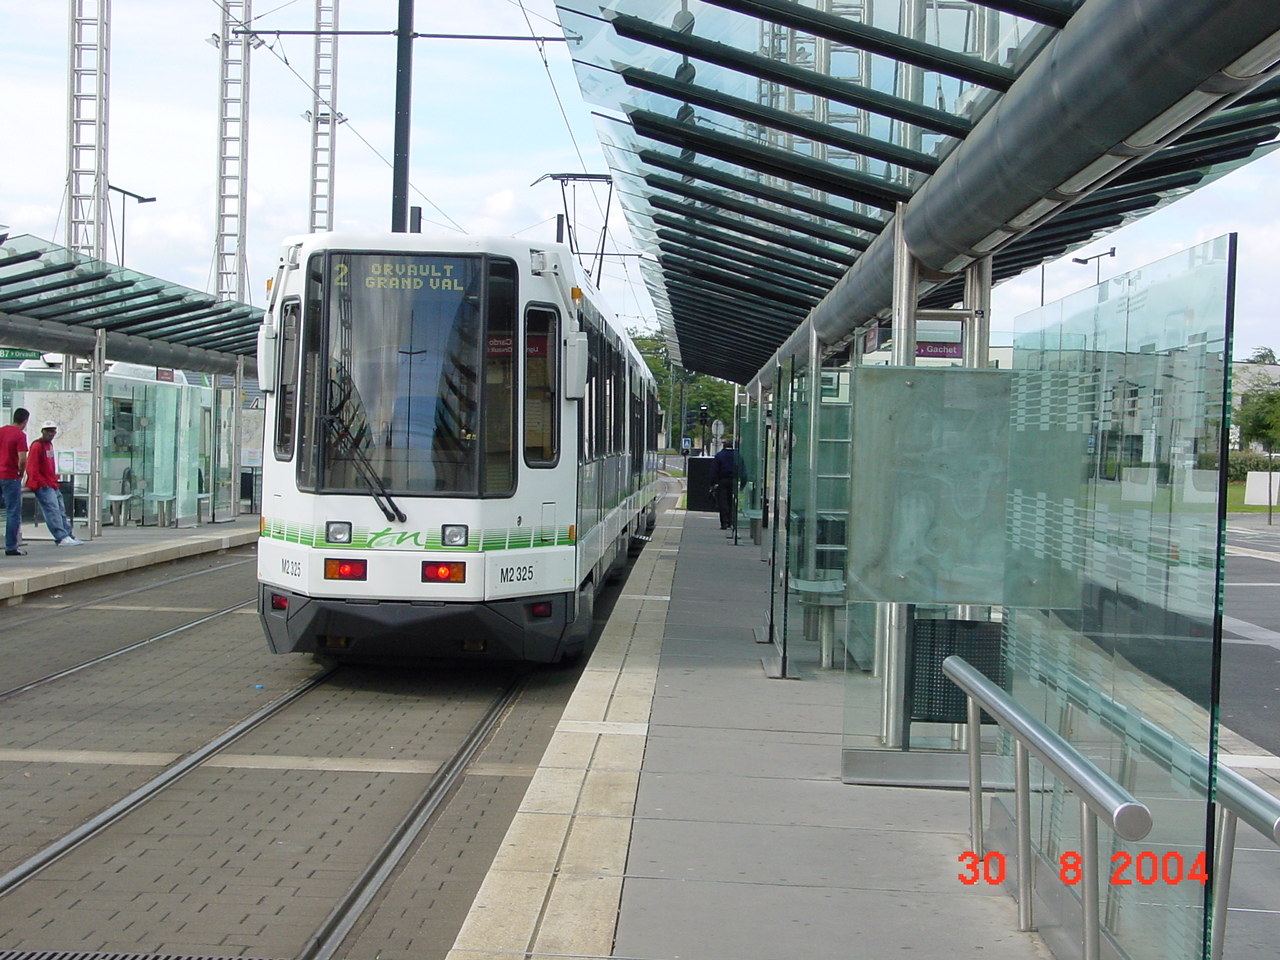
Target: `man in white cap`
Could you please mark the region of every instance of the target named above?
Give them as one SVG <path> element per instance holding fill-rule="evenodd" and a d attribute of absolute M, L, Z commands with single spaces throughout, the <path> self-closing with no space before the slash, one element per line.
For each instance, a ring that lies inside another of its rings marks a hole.
<path fill-rule="evenodd" d="M 83 544 L 72 535 L 71 525 L 65 514 L 57 475 L 55 455 L 52 444 L 58 428 L 55 422 L 47 421 L 42 425 L 40 438 L 31 443 L 26 464 L 26 487 L 33 492 L 39 504 L 49 530 L 57 546 L 73 546 Z"/>

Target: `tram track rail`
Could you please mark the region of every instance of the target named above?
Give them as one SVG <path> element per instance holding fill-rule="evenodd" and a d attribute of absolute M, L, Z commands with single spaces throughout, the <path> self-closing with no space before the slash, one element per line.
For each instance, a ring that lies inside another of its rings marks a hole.
<path fill-rule="evenodd" d="M 417 840 L 430 824 L 443 803 L 448 799 L 489 737 L 511 710 L 525 686 L 527 673 L 513 680 L 495 699 L 450 759 L 440 766 L 413 807 L 401 821 L 380 850 L 297 956 L 297 960 L 331 960 L 336 957 L 358 922 L 366 913 L 382 888 L 413 849 Z"/>
<path fill-rule="evenodd" d="M 228 746 L 265 722 L 330 678 L 337 670 L 337 666 L 329 666 L 315 674 L 200 747 L 190 752 L 123 798 L 4 874 L 0 876 L 0 899 L 41 871 L 124 818 Z"/>
<path fill-rule="evenodd" d="M 155 635 L 129 644 L 116 650 L 91 658 L 80 663 L 51 673 L 47 675 L 4 690 L 0 690 L 0 701 L 43 686 L 74 674 L 150 644 L 204 624 L 255 603 L 255 599 L 251 598 L 231 605 Z"/>
<path fill-rule="evenodd" d="M 313 932 L 299 951 L 289 951 L 298 960 L 328 960 L 344 956 L 343 947 L 360 934 L 362 919 L 374 917 L 380 904 L 379 895 L 413 854 L 505 719 L 511 715 L 526 688 L 532 671 L 525 669 L 506 679 L 495 697 L 491 689 L 484 694 L 488 702 L 481 715 L 456 732 L 461 738 L 446 758 L 441 760 L 402 815 L 395 814 L 384 822 L 389 831 L 323 919 L 312 917 Z M 245 736 L 261 728 L 293 706 L 308 711 L 306 695 L 316 692 L 350 668 L 335 663 L 317 672 L 208 742 L 192 751 L 118 801 L 0 876 L 0 904 L 30 881 L 38 881 L 42 873 L 99 837 L 114 845 L 109 831 L 178 784 L 182 779 L 211 761 Z"/>

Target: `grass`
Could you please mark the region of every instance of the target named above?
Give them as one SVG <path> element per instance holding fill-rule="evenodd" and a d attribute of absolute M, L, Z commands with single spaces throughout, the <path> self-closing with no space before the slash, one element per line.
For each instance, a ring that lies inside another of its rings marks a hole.
<path fill-rule="evenodd" d="M 1248 505 L 1244 504 L 1245 488 L 1245 482 L 1229 483 L 1227 490 L 1227 503 L 1226 508 L 1228 513 L 1255 513 L 1266 514 L 1268 510 L 1267 505 Z M 1280 503 L 1273 507 L 1275 514 L 1280 514 Z"/>

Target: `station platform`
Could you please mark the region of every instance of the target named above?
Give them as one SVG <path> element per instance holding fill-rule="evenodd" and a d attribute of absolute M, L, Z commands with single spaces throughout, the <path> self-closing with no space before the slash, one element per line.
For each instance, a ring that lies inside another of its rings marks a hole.
<path fill-rule="evenodd" d="M 727 540 L 714 513 L 666 511 L 630 575 L 448 960 L 510 960 L 514 958 L 631 958 L 635 960 L 877 960 L 889 956 L 979 956 L 993 960 L 1047 960 L 1051 955 L 1037 935 L 1017 932 L 1016 904 L 1000 887 L 962 885 L 958 856 L 968 848 L 968 796 L 962 791 L 845 785 L 840 779 L 843 673 L 800 662 L 800 680 L 767 679 L 753 628 L 763 624 L 770 593 L 768 567 L 752 542 Z"/>
<path fill-rule="evenodd" d="M 259 517 L 247 514 L 228 522 L 184 528 L 126 525 L 104 527 L 102 535 L 79 546 L 58 547 L 51 541 L 42 523 L 22 547 L 28 555 L 0 558 L 0 604 L 19 603 L 27 595 L 81 581 L 89 580 L 152 565 L 254 543 L 259 538 Z M 83 538 L 83 526 L 77 522 L 75 529 L 77 537 Z M 29 533 L 33 526 L 24 523 L 23 532 Z"/>

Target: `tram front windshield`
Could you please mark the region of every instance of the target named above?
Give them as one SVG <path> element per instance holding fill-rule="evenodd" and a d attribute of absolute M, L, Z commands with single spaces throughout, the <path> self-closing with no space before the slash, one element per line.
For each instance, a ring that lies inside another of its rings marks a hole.
<path fill-rule="evenodd" d="M 386 492 L 402 495 L 500 496 L 511 493 L 514 484 L 515 266 L 511 261 L 481 256 L 332 253 L 314 258 L 309 273 L 309 311 L 317 336 L 304 356 L 318 368 L 302 380 L 311 399 L 314 444 L 301 443 L 319 453 L 313 466 L 299 463 L 301 485 L 323 492 Z"/>

